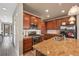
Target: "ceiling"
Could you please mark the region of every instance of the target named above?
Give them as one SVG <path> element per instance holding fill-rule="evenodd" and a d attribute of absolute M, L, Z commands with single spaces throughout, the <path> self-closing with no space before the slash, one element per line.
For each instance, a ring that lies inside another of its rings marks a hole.
<path fill-rule="evenodd" d="M 16 3 L 0 3 L 0 20 L 3 22 L 11 22 L 13 13 L 16 7 Z"/>
<path fill-rule="evenodd" d="M 34 14 L 39 16 L 43 19 L 45 20 L 50 18 L 54 18 L 58 17 L 65 16 L 67 15 L 69 10 L 72 6 L 77 5 L 79 6 L 79 3 L 24 3 L 23 6 L 24 10 L 27 11 L 28 11 Z M 50 12 L 45 12 L 46 9 L 50 10 L 48 11 Z M 65 12 L 60 12 L 63 10 L 65 10 Z M 47 17 L 48 14 L 50 17 Z"/>

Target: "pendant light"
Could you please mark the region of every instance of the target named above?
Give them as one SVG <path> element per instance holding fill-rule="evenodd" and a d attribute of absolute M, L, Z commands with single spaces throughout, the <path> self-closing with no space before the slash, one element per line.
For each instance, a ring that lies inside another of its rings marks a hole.
<path fill-rule="evenodd" d="M 72 16 L 70 15 L 78 15 L 79 13 L 79 8 L 76 4 L 75 6 L 72 6 L 69 11 L 68 14 L 68 15 Z"/>
<path fill-rule="evenodd" d="M 75 17 L 73 16 L 72 15 L 69 19 L 69 21 L 75 21 Z"/>
<path fill-rule="evenodd" d="M 74 24 L 74 21 L 70 21 L 70 24 Z"/>

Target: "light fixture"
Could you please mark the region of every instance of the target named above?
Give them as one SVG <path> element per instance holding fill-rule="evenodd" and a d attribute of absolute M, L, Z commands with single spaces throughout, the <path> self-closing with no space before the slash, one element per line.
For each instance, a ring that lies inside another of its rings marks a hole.
<path fill-rule="evenodd" d="M 8 9 L 4 8 L 2 8 L 3 11 L 4 9 L 4 11 Z"/>
<path fill-rule="evenodd" d="M 62 13 L 65 13 L 65 10 L 61 10 Z"/>
<path fill-rule="evenodd" d="M 69 15 L 78 15 L 79 13 L 79 8 L 76 4 L 75 6 L 72 6 L 69 11 L 68 14 Z"/>
<path fill-rule="evenodd" d="M 70 24 L 74 24 L 74 21 L 70 21 Z"/>
<path fill-rule="evenodd" d="M 47 10 L 46 8 L 45 12 L 49 12 L 48 8 Z"/>
<path fill-rule="evenodd" d="M 66 25 L 66 22 L 62 22 L 62 25 Z"/>
<path fill-rule="evenodd" d="M 73 16 L 72 15 L 69 19 L 69 21 L 75 21 L 75 17 Z"/>

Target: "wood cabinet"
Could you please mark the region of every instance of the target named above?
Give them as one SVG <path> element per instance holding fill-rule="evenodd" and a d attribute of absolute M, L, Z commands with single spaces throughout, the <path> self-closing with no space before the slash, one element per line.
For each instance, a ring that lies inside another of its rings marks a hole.
<path fill-rule="evenodd" d="M 37 17 L 32 16 L 31 19 L 31 23 L 32 23 L 36 25 L 37 25 L 38 29 L 41 30 L 42 35 L 43 34 L 46 33 L 46 29 L 45 22 L 39 18 Z"/>
<path fill-rule="evenodd" d="M 46 25 L 47 30 L 56 30 L 60 29 L 60 27 L 64 21 L 66 24 L 69 24 L 69 17 L 65 17 L 63 18 L 52 20 L 47 22 Z"/>
<path fill-rule="evenodd" d="M 31 23 L 37 25 L 38 25 L 38 18 L 34 16 L 31 16 Z"/>
<path fill-rule="evenodd" d="M 28 50 L 32 49 L 32 38 L 30 37 L 26 38 L 24 38 L 23 41 L 23 53 L 27 52 Z"/>
<path fill-rule="evenodd" d="M 52 23 L 52 29 L 55 29 L 53 30 L 57 29 L 57 20 L 53 20 Z"/>
<path fill-rule="evenodd" d="M 47 22 L 47 28 L 48 30 L 52 30 L 57 29 L 57 25 L 55 24 L 57 24 L 56 20 L 51 21 Z"/>
<path fill-rule="evenodd" d="M 52 21 L 48 21 L 46 24 L 47 28 L 48 29 L 52 29 Z"/>
<path fill-rule="evenodd" d="M 41 28 L 41 32 L 42 34 L 46 34 L 46 26 L 44 22 L 42 22 L 41 26 L 42 24 Z"/>
<path fill-rule="evenodd" d="M 29 29 L 30 27 L 30 15 L 24 13 L 23 16 L 23 28 L 25 29 Z"/>
<path fill-rule="evenodd" d="M 42 26 L 41 28 L 42 24 L 42 20 L 40 19 L 38 19 L 38 30 L 39 28 L 41 31 Z"/>
<path fill-rule="evenodd" d="M 57 29 L 59 29 L 62 24 L 62 20 L 61 19 L 57 19 Z"/>
<path fill-rule="evenodd" d="M 45 22 L 39 19 L 37 20 L 39 20 L 38 23 L 38 27 L 41 31 L 42 34 L 45 34 L 46 32 L 46 27 Z"/>
<path fill-rule="evenodd" d="M 62 18 L 62 22 L 66 22 L 66 24 L 69 24 L 69 18 L 71 17 L 65 17 L 67 18 Z"/>
<path fill-rule="evenodd" d="M 37 27 L 40 31 L 41 29 L 41 33 L 46 33 L 46 28 L 45 23 L 42 19 L 41 21 L 41 18 L 35 16 L 25 13 L 23 15 L 23 27 L 24 29 L 28 29 L 32 26 L 30 25 L 33 24 L 37 25 Z"/>

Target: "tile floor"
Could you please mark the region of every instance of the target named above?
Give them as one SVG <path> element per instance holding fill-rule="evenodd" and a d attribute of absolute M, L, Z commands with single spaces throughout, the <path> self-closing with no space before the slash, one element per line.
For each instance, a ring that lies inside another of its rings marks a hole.
<path fill-rule="evenodd" d="M 0 42 L 0 56 L 16 56 L 16 50 L 11 41 L 11 38 L 9 37 L 4 37 L 3 41 L 2 42 L 1 44 Z"/>

